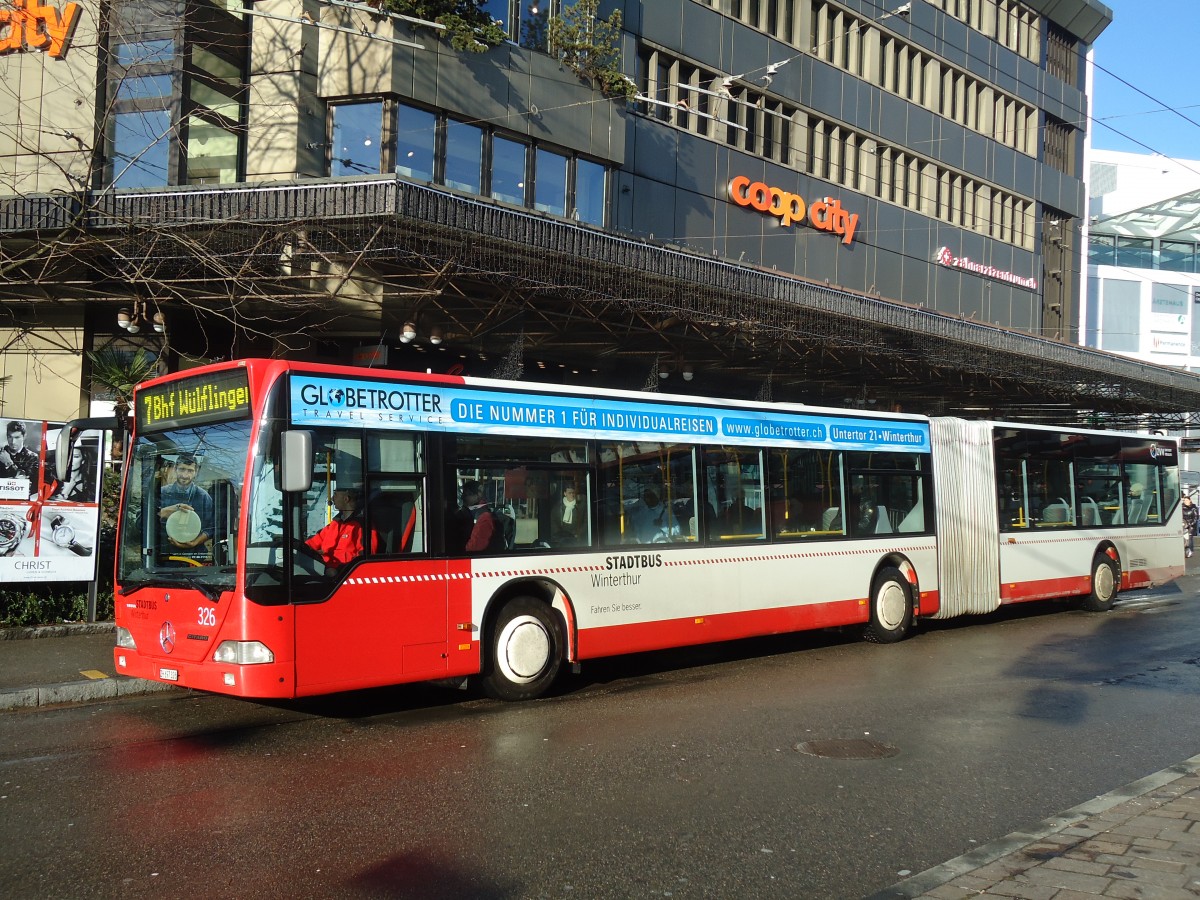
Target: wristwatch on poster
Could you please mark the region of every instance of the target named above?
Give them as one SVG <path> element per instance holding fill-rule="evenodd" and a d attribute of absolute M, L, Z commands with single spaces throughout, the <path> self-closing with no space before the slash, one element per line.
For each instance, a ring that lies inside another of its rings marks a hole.
<path fill-rule="evenodd" d="M 91 548 L 78 543 L 75 539 L 75 529 L 67 523 L 64 516 L 58 515 L 51 521 L 52 539 L 56 545 L 69 549 L 78 555 L 86 556 L 91 554 Z"/>
<path fill-rule="evenodd" d="M 26 535 L 27 523 L 23 517 L 18 517 L 11 514 L 0 514 L 0 556 L 11 556 Z"/>

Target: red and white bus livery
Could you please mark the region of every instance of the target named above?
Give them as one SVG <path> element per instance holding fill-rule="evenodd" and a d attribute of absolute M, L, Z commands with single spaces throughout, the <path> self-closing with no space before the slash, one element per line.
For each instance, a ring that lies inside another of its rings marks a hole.
<path fill-rule="evenodd" d="M 564 665 L 617 654 L 831 626 L 861 626 L 869 641 L 899 641 L 921 619 L 990 612 L 1002 604 L 1043 597 L 1079 597 L 1089 609 L 1108 609 L 1119 590 L 1183 574 L 1177 444 L 1169 438 L 542 385 L 247 359 L 171 375 L 140 386 L 134 400 L 135 428 L 124 474 L 117 561 L 117 670 L 123 674 L 251 698 L 294 697 L 407 682 L 478 676 L 491 696 L 519 700 L 544 693 Z"/>

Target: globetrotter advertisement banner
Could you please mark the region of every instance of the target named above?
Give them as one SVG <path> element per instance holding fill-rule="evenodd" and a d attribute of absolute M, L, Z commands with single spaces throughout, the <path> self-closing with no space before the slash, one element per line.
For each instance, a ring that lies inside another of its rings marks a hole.
<path fill-rule="evenodd" d="M 92 581 L 96 573 L 96 542 L 99 520 L 99 494 L 102 436 L 99 432 L 85 432 L 76 442 L 67 479 L 61 483 L 55 476 L 54 452 L 61 424 L 34 420 L 0 420 L 4 442 L 0 450 L 0 585 L 37 582 Z"/>
<path fill-rule="evenodd" d="M 583 438 L 809 447 L 852 450 L 929 452 L 929 425 L 921 421 L 765 411 L 564 395 L 547 395 L 349 379 L 294 375 L 290 383 L 291 420 L 294 425 L 336 425 L 410 430 L 467 431 Z"/>

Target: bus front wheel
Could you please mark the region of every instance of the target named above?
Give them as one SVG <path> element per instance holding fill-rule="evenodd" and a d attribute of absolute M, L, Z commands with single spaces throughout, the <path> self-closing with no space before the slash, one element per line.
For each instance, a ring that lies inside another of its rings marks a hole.
<path fill-rule="evenodd" d="M 864 638 L 868 641 L 881 644 L 898 642 L 906 636 L 912 626 L 913 616 L 912 587 L 896 567 L 886 567 L 879 572 L 873 584 L 870 599 L 870 619 L 864 631 Z"/>
<path fill-rule="evenodd" d="M 511 701 L 532 699 L 544 693 L 556 678 L 562 662 L 562 641 L 560 629 L 554 613 L 547 605 L 530 597 L 519 597 L 510 601 L 501 609 L 491 630 L 490 653 L 482 679 L 483 691 L 492 698 Z"/>
<path fill-rule="evenodd" d="M 1110 610 L 1115 602 L 1120 583 L 1120 571 L 1115 561 L 1106 554 L 1097 552 L 1093 560 L 1091 572 L 1091 592 L 1082 600 L 1082 607 L 1088 611 L 1103 612 Z"/>

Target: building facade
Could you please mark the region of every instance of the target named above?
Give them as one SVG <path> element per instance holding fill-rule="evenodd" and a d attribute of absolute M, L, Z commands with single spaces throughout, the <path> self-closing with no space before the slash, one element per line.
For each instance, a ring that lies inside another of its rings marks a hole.
<path fill-rule="evenodd" d="M 248 6 L 204 0 L 108 0 L 53 9 L 18 0 L 0 60 L 0 194 L 8 194 L 5 324 L 20 339 L 73 328 L 74 354 L 103 345 L 168 351 L 169 367 L 232 354 L 275 352 L 491 375 L 514 346 L 545 376 L 637 388 L 647 372 L 694 375 L 694 358 L 716 375 L 701 389 L 827 403 L 866 397 L 917 411 L 992 409 L 1018 385 L 1034 403 L 1042 393 L 1066 410 L 1094 400 L 1085 385 L 1137 375 L 1104 355 L 1069 355 L 1079 336 L 1086 50 L 1112 17 L 1097 0 L 673 0 L 602 2 L 592 16 L 581 2 L 480 2 L 505 39 L 497 46 L 398 14 L 408 6 L 332 0 L 263 0 Z M 1195 386 L 1152 372 L 1147 396 L 1174 396 Z M 4 414 L 28 414 L 33 392 L 6 385 Z M 594 43 L 620 16 L 611 47 Z M 965 385 L 947 407 L 946 380 Z M 6 355 L 6 375 L 30 366 Z M 74 381 L 87 391 L 86 361 Z"/>
<path fill-rule="evenodd" d="M 1197 258 L 1200 234 L 1200 161 L 1174 160 L 1157 155 L 1092 150 L 1088 242 L 1088 287 L 1082 335 L 1088 346 L 1163 365 L 1200 370 L 1200 263 Z"/>

